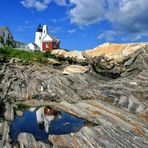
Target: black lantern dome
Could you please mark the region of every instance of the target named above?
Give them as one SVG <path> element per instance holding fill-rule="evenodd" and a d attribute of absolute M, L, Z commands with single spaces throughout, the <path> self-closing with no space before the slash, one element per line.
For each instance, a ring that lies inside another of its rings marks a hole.
<path fill-rule="evenodd" d="M 37 31 L 35 32 L 42 32 L 43 28 L 42 30 L 42 25 L 40 23 L 38 27 L 37 26 Z"/>

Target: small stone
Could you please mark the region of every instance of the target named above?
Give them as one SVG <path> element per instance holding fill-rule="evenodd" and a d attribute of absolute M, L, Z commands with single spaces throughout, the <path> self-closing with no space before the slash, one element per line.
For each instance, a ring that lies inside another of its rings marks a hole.
<path fill-rule="evenodd" d="M 23 112 L 21 111 L 16 111 L 16 115 L 19 116 L 23 116 Z"/>
<path fill-rule="evenodd" d="M 130 82 L 130 85 L 137 86 L 138 86 L 137 82 Z"/>
<path fill-rule="evenodd" d="M 19 62 L 23 61 L 22 60 L 17 58 L 11 58 L 9 62 L 11 64 Z"/>

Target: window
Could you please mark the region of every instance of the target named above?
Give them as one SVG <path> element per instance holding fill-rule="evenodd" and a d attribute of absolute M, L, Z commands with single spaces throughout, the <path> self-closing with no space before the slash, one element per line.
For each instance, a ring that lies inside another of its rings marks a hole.
<path fill-rule="evenodd" d="M 3 37 L 5 37 L 5 33 L 3 31 Z"/>
<path fill-rule="evenodd" d="M 56 48 L 56 42 L 53 43 L 53 48 Z"/>
<path fill-rule="evenodd" d="M 39 40 L 41 40 L 41 37 L 39 37 Z"/>
<path fill-rule="evenodd" d="M 50 43 L 46 42 L 46 48 L 49 48 L 49 44 Z"/>

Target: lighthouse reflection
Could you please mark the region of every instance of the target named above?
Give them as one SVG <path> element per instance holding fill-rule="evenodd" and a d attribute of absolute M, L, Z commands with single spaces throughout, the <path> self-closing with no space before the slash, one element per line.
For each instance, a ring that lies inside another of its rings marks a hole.
<path fill-rule="evenodd" d="M 47 107 L 43 107 L 39 108 L 36 112 L 36 118 L 39 125 L 40 129 L 45 129 L 45 132 L 48 133 L 49 131 L 49 129 L 51 121 L 58 119 L 61 119 L 62 115 L 61 117 L 61 112 L 54 109 L 55 108 Z"/>
<path fill-rule="evenodd" d="M 60 135 L 67 134 L 79 131 L 81 127 L 83 127 L 85 124 L 85 120 L 83 120 L 79 118 L 65 112 L 56 110 L 56 109 L 46 106 L 44 107 L 34 108 L 30 108 L 30 109 L 25 111 L 21 117 L 16 115 L 15 114 L 15 118 L 11 125 L 10 130 L 10 136 L 12 140 L 13 141 L 17 141 L 17 138 L 20 133 L 30 133 L 38 140 L 48 140 L 48 136 L 51 135 Z"/>

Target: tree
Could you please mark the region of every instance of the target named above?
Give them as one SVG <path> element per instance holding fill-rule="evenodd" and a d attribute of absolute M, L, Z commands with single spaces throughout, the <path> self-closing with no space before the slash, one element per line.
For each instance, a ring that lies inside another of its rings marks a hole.
<path fill-rule="evenodd" d="M 0 44 L 1 42 L 4 46 L 4 40 L 2 36 L 0 36 Z"/>

